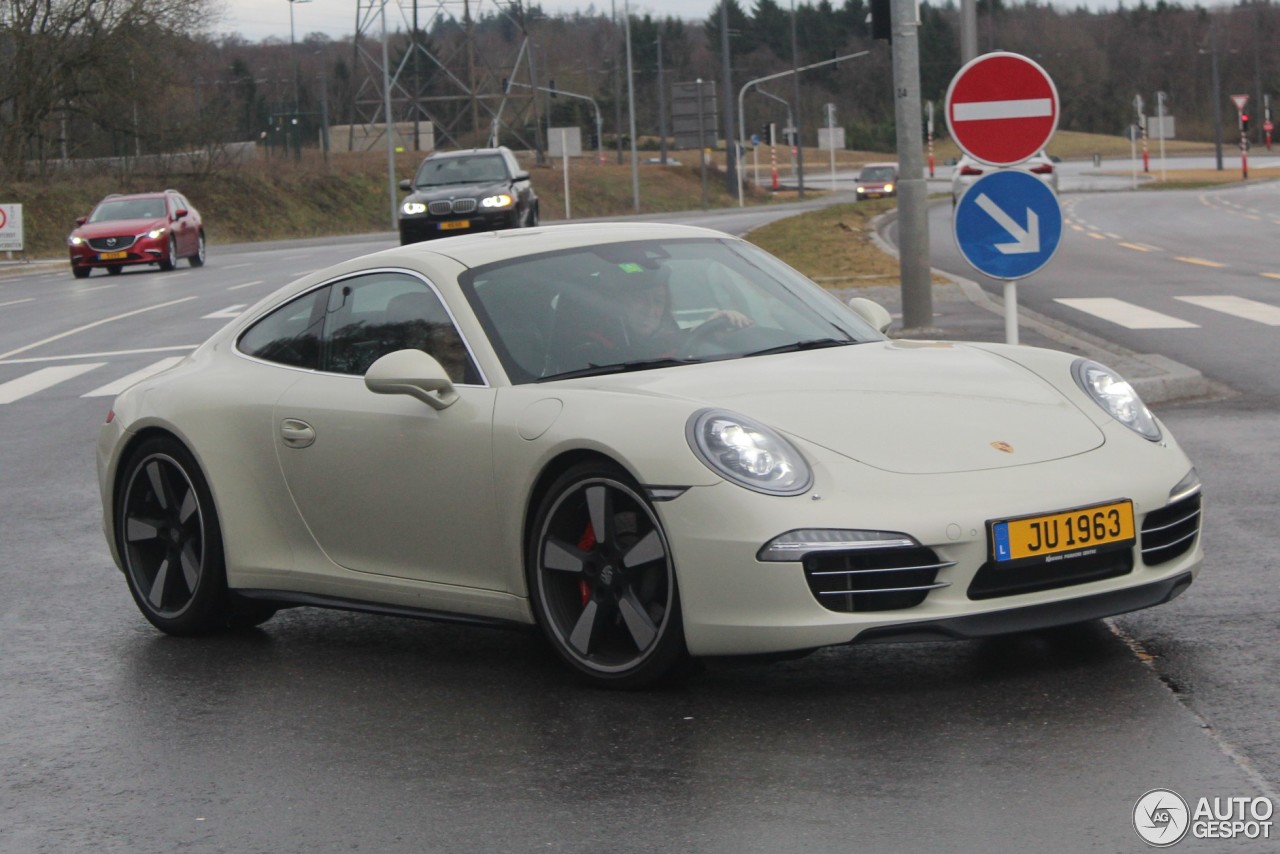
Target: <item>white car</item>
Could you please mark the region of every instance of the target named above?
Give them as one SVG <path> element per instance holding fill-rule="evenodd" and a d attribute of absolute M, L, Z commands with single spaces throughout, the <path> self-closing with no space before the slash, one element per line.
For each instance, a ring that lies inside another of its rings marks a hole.
<path fill-rule="evenodd" d="M 952 206 L 954 207 L 967 189 L 983 175 L 993 171 L 997 171 L 997 167 L 993 167 L 975 160 L 966 154 L 962 154 L 956 164 L 952 174 Z M 1059 186 L 1057 164 L 1043 150 L 1022 163 L 1007 168 L 1028 172 L 1038 178 L 1057 195 Z"/>
<path fill-rule="evenodd" d="M 1200 481 L 1183 451 L 1122 378 L 1100 364 L 1055 351 L 1006 345 L 888 340 L 888 312 L 865 299 L 843 304 L 770 255 L 722 232 L 672 225 L 590 223 L 447 238 L 360 257 L 304 277 L 256 304 L 176 366 L 121 393 L 101 430 L 97 455 L 107 541 L 142 615 L 164 632 L 184 636 L 261 623 L 282 607 L 319 606 L 483 624 L 537 626 L 564 661 L 595 685 L 648 686 L 679 670 L 686 657 L 799 652 L 830 645 L 902 639 L 969 638 L 1074 623 L 1164 603 L 1187 589 L 1202 560 Z"/>

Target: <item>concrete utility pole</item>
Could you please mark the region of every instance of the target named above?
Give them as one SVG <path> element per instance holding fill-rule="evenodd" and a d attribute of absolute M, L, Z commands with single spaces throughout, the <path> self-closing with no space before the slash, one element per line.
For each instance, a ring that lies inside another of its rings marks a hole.
<path fill-rule="evenodd" d="M 801 111 L 801 100 L 799 79 L 796 16 L 795 0 L 791 2 L 791 42 L 793 65 L 794 120 L 792 142 L 796 155 L 798 197 L 804 200 L 805 194 L 803 164 L 803 150 L 800 139 Z M 917 102 L 918 98 L 918 68 L 917 70 Z"/>
<path fill-rule="evenodd" d="M 903 326 L 908 329 L 932 326 L 931 270 L 927 213 L 927 182 L 923 176 L 923 160 L 920 133 L 920 118 L 922 111 L 919 59 L 918 25 L 915 0 L 891 0 L 892 50 L 896 132 L 899 167 L 898 198 L 899 248 L 903 317 Z"/>
<path fill-rule="evenodd" d="M 961 0 L 960 8 L 961 12 L 961 39 L 960 43 L 961 53 L 961 65 L 966 64 L 977 57 L 977 15 L 976 10 L 977 0 Z"/>

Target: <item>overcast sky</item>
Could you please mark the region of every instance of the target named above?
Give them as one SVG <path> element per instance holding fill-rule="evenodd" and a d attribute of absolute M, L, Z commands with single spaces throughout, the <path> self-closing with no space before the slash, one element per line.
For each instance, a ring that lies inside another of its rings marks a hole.
<path fill-rule="evenodd" d="M 300 40 L 309 33 L 320 32 L 336 38 L 352 34 L 356 27 L 356 0 L 267 0 L 223 0 L 223 18 L 208 28 L 215 34 L 236 32 L 254 42 L 273 36 L 287 42 L 290 36 L 290 9 L 292 5 L 295 36 Z M 632 12 L 639 15 L 647 13 L 657 17 L 673 16 L 688 19 L 706 19 L 718 0 L 634 0 L 631 4 Z M 413 0 L 390 0 L 387 10 L 388 29 L 407 29 L 412 13 Z M 575 0 L 542 0 L 542 9 L 553 14 L 586 11 L 592 4 Z M 419 24 L 425 27 L 440 7 L 440 0 L 419 0 Z M 1094 9 L 1115 8 L 1119 0 L 1063 0 L 1062 5 L 1071 8 L 1081 5 Z M 476 0 L 472 5 L 473 14 L 487 14 L 498 10 L 496 0 Z M 462 18 L 463 0 L 447 0 L 446 8 L 457 18 Z M 594 8 L 608 12 L 611 0 L 597 0 Z M 754 8 L 754 0 L 739 0 L 745 9 Z M 785 9 L 790 6 L 790 0 L 778 0 Z M 618 11 L 622 9 L 624 0 L 616 0 Z M 1139 0 L 1129 0 L 1127 5 L 1136 6 Z M 378 25 L 374 23 L 373 30 L 379 32 Z"/>

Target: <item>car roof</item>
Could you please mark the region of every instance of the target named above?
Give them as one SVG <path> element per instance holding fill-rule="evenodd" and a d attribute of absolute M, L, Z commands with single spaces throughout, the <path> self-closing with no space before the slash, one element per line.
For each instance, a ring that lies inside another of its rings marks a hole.
<path fill-rule="evenodd" d="M 898 164 L 895 162 L 868 162 L 863 165 L 863 168 L 882 167 L 888 167 L 897 168 Z"/>
<path fill-rule="evenodd" d="M 449 151 L 435 151 L 428 155 L 428 159 L 445 159 L 459 157 L 478 155 L 497 155 L 507 150 L 504 146 L 496 148 L 477 148 Z"/>

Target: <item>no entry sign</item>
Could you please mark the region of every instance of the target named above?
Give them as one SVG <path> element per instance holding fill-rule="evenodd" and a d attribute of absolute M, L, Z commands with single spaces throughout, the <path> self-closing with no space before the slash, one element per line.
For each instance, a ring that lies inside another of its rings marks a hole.
<path fill-rule="evenodd" d="M 975 159 L 994 166 L 1008 166 L 1022 162 L 1044 148 L 1056 129 L 1059 115 L 1059 97 L 1052 80 L 1042 67 L 1026 57 L 1014 53 L 996 52 L 978 57 L 963 66 L 953 79 L 946 94 L 945 115 L 952 138 L 962 150 Z"/>

